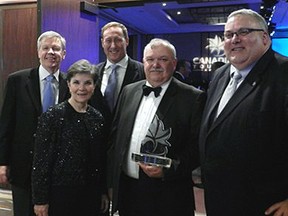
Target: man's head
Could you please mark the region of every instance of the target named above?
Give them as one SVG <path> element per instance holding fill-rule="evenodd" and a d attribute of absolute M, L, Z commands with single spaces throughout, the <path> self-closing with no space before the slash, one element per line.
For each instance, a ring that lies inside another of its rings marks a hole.
<path fill-rule="evenodd" d="M 185 78 L 189 77 L 189 75 L 191 72 L 191 63 L 189 61 L 182 59 L 180 60 L 178 60 L 176 67 L 176 71 L 180 72 Z"/>
<path fill-rule="evenodd" d="M 271 40 L 268 32 L 268 28 L 265 20 L 262 16 L 255 12 L 249 9 L 243 9 L 236 11 L 232 12 L 228 17 L 227 22 L 225 26 L 224 37 L 224 49 L 226 56 L 233 66 L 240 70 L 245 68 L 253 63 L 259 59 L 267 50 L 271 44 Z"/>
<path fill-rule="evenodd" d="M 113 63 L 116 63 L 123 59 L 127 53 L 127 47 L 129 43 L 128 33 L 127 29 L 123 24 L 116 22 L 110 22 L 104 26 L 101 31 L 101 41 L 104 52 L 105 53 L 108 60 Z"/>
<path fill-rule="evenodd" d="M 154 87 L 160 86 L 161 85 L 169 80 L 173 74 L 175 70 L 177 62 L 176 53 L 175 47 L 168 41 L 162 39 L 156 38 L 153 39 L 145 46 L 143 56 L 143 60 L 145 73 L 147 81 Z"/>
<path fill-rule="evenodd" d="M 65 57 L 66 53 L 66 42 L 65 38 L 60 35 L 59 33 L 52 31 L 47 31 L 40 35 L 37 41 L 38 58 L 39 58 L 40 63 L 45 69 L 51 73 L 53 73 L 59 70 L 62 61 Z"/>

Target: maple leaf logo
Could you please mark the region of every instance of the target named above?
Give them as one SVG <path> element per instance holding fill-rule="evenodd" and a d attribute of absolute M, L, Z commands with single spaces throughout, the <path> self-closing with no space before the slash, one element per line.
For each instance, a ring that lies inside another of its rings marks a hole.
<path fill-rule="evenodd" d="M 168 142 L 168 140 L 172 134 L 172 130 L 173 129 L 169 128 L 165 130 L 164 123 L 159 119 L 157 115 L 155 115 L 145 138 L 142 142 L 141 145 L 141 153 L 151 154 L 165 157 L 168 152 L 168 147 L 172 145 Z"/>
<path fill-rule="evenodd" d="M 224 56 L 224 41 L 218 36 L 216 34 L 214 38 L 207 38 L 207 39 L 209 43 L 210 44 L 205 47 L 205 48 L 210 50 L 210 52 L 211 54 L 216 53 L 215 56 L 220 57 L 220 56 Z"/>

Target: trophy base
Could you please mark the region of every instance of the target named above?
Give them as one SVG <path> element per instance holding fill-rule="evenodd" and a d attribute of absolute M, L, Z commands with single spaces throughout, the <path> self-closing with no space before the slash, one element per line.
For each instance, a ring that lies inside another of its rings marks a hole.
<path fill-rule="evenodd" d="M 158 166 L 168 168 L 170 168 L 172 163 L 172 159 L 165 157 L 158 156 L 154 155 L 138 153 L 132 153 L 131 158 L 132 160 L 136 162 L 140 162 L 146 164 L 154 166 Z"/>

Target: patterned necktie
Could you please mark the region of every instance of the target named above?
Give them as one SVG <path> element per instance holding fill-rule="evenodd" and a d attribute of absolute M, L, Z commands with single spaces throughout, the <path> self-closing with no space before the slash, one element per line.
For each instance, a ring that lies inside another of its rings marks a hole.
<path fill-rule="evenodd" d="M 155 97 L 158 97 L 159 96 L 162 89 L 160 86 L 155 88 L 150 87 L 146 85 L 143 85 L 143 92 L 144 96 L 148 96 L 153 90 Z"/>
<path fill-rule="evenodd" d="M 104 95 L 104 97 L 108 105 L 111 112 L 113 111 L 116 102 L 116 98 L 117 80 L 117 69 L 118 65 L 114 65 L 116 64 L 112 65 L 111 66 L 112 70 L 108 80 L 107 86 Z"/>
<path fill-rule="evenodd" d="M 54 75 L 51 74 L 45 78 L 45 83 L 43 93 L 43 100 L 42 111 L 45 112 L 46 112 L 49 107 L 55 105 L 55 95 L 53 89 L 53 79 L 55 78 Z"/>
<path fill-rule="evenodd" d="M 237 85 L 242 77 L 240 73 L 236 71 L 232 74 L 232 77 L 229 83 L 224 92 L 220 101 L 217 113 L 217 118 L 222 111 L 230 99 L 237 89 Z"/>

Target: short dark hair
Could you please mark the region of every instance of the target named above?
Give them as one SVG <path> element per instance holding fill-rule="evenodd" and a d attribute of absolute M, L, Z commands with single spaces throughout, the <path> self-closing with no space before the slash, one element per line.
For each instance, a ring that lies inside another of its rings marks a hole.
<path fill-rule="evenodd" d="M 176 69 L 178 72 L 180 68 L 183 67 L 185 68 L 186 66 L 186 62 L 188 62 L 188 61 L 184 59 L 181 59 L 177 61 Z"/>
<path fill-rule="evenodd" d="M 129 35 L 128 37 L 128 32 L 126 26 L 125 26 L 122 24 L 118 22 L 112 21 L 114 22 L 110 22 L 106 24 L 106 25 L 102 27 L 101 32 L 101 36 L 103 39 L 103 35 L 105 31 L 109 28 L 114 27 L 118 27 L 122 29 L 123 35 L 125 39 L 128 39 Z"/>
<path fill-rule="evenodd" d="M 73 77 L 77 74 L 86 74 L 91 75 L 91 76 L 95 84 L 96 82 L 96 73 L 94 73 L 94 67 L 89 61 L 85 59 L 81 59 L 72 64 L 69 68 L 67 72 L 67 76 L 66 78 L 69 83 Z"/>

